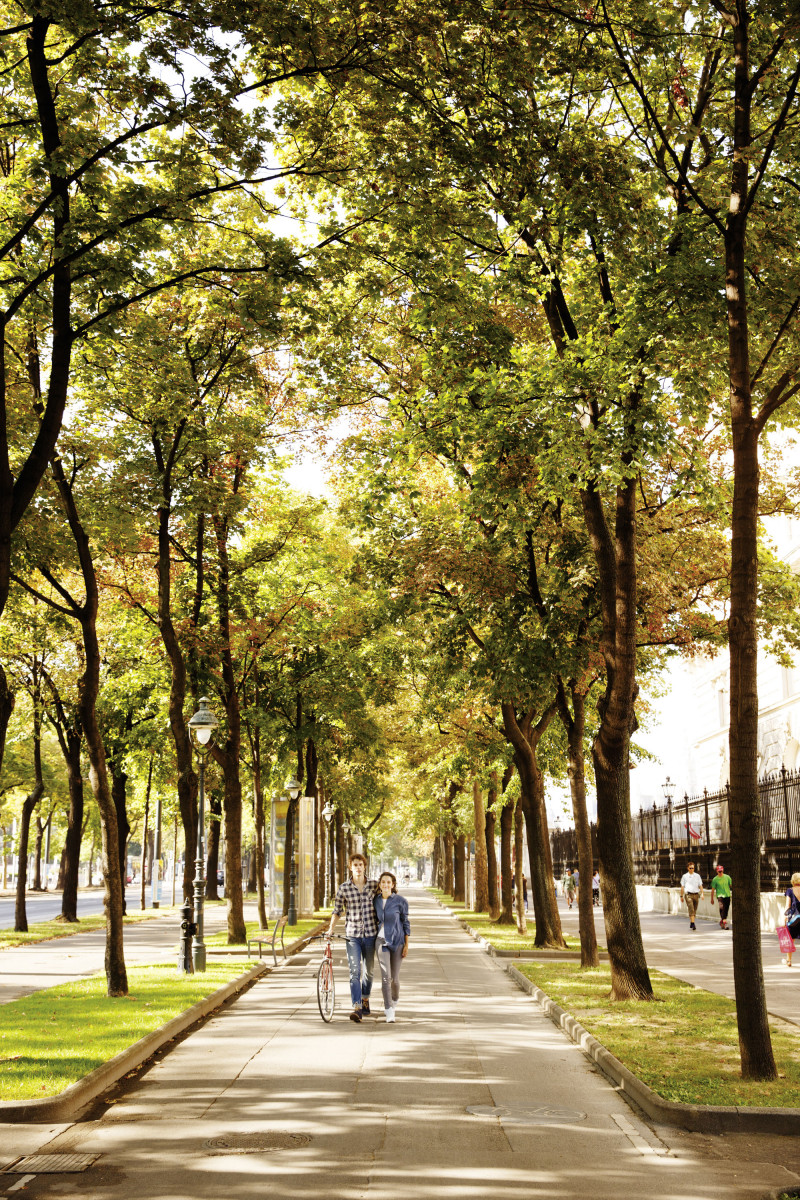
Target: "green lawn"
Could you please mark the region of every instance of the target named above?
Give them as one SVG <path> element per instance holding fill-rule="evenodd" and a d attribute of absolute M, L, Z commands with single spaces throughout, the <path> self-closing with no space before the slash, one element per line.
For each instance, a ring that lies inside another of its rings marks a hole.
<path fill-rule="evenodd" d="M 126 1048 L 257 964 L 240 958 L 226 962 L 211 962 L 204 974 L 179 975 L 174 967 L 144 966 L 128 967 L 129 996 L 111 999 L 107 995 L 104 974 L 48 988 L 0 1006 L 0 1100 L 25 1099 L 56 1094 Z"/>
<path fill-rule="evenodd" d="M 527 922 L 527 932 L 524 936 L 519 934 L 515 925 L 499 925 L 486 914 L 467 909 L 463 902 L 457 902 L 437 888 L 428 888 L 431 893 L 453 910 L 455 914 L 489 942 L 496 950 L 513 951 L 525 951 L 537 949 L 534 944 L 535 928 L 532 912 Z M 580 951 L 580 942 L 578 937 L 564 935 L 568 949 Z"/>
<path fill-rule="evenodd" d="M 575 962 L 516 962 L 515 967 L 575 1018 L 640 1079 L 667 1100 L 703 1104 L 797 1107 L 800 1100 L 800 1029 L 779 1019 L 770 1018 L 773 1046 L 780 1076 L 775 1082 L 748 1082 L 741 1080 L 735 1006 L 732 1000 L 706 991 L 656 971 L 650 971 L 657 1002 L 610 1002 L 610 966 L 582 971 Z"/>
<path fill-rule="evenodd" d="M 69 923 L 53 919 L 48 921 L 29 924 L 28 933 L 18 933 L 8 929 L 0 930 L 0 949 L 13 947 L 66 937 L 105 928 L 105 915 L 101 913 L 83 916 L 77 923 Z M 124 919 L 126 925 L 169 915 L 176 921 L 176 929 L 179 918 L 179 906 L 170 906 L 153 909 L 140 910 L 130 908 Z"/>
<path fill-rule="evenodd" d="M 315 929 L 322 921 L 330 919 L 330 912 L 316 912 L 312 918 L 300 920 L 293 926 L 286 925 L 284 932 L 284 945 L 288 947 L 292 943 Z M 270 940 L 274 929 L 275 922 L 270 919 L 269 928 L 266 932 L 261 930 L 258 920 L 246 922 L 247 938 L 254 938 L 260 935 L 263 939 Z M 207 947 L 223 948 L 229 945 L 227 930 L 222 930 L 214 934 L 205 936 L 204 940 Z M 280 950 L 280 933 L 276 940 L 276 948 Z"/>

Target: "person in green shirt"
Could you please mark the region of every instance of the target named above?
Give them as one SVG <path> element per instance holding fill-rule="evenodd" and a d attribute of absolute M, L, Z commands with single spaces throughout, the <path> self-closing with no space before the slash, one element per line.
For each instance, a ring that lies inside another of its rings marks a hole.
<path fill-rule="evenodd" d="M 730 876 L 725 874 L 723 865 L 718 864 L 716 868 L 716 874 L 711 883 L 711 891 L 719 904 L 720 918 L 719 924 L 722 929 L 728 929 L 727 918 L 731 899 L 732 881 Z"/>

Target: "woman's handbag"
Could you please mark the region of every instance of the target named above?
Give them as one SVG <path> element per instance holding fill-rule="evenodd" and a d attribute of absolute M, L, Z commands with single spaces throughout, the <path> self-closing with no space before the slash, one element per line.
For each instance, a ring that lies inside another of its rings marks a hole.
<path fill-rule="evenodd" d="M 796 948 L 795 943 L 787 926 L 781 926 L 776 929 L 778 935 L 780 950 L 782 954 L 793 954 Z"/>

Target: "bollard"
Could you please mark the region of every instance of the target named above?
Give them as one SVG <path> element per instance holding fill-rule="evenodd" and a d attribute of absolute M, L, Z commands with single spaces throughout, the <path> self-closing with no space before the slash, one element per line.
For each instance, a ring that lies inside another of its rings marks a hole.
<path fill-rule="evenodd" d="M 181 908 L 181 935 L 178 964 L 178 973 L 194 973 L 191 948 L 191 940 L 197 929 L 197 925 L 192 919 L 192 905 L 187 901 Z"/>

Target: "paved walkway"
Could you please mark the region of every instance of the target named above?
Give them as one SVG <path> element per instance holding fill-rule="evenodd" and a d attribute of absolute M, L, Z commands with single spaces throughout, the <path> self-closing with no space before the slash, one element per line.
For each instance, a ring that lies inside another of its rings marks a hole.
<path fill-rule="evenodd" d="M 49 987 L 104 970 L 105 930 L 99 929 L 43 942 L 0 950 L 0 1004 L 22 997 L 42 988 Z M 179 922 L 175 913 L 124 926 L 125 959 L 127 964 L 177 961 L 176 947 L 180 937 Z M 212 905 L 205 908 L 205 933 L 210 934 L 224 927 L 226 922 L 225 905 Z"/>
<path fill-rule="evenodd" d="M 697 931 L 691 931 L 683 917 L 654 913 L 641 913 L 640 917 L 645 951 L 649 967 L 660 970 L 703 988 L 733 998 L 732 930 L 722 930 L 716 922 L 697 920 Z M 776 933 L 764 933 L 762 937 L 762 955 L 768 1012 L 800 1026 L 800 952 L 796 956 L 796 964 L 790 969 L 783 965 Z M 578 936 L 577 906 L 569 911 L 565 900 L 559 899 L 559 906 L 564 932 Z M 601 909 L 594 908 L 598 940 L 601 944 L 604 939 Z"/>
<path fill-rule="evenodd" d="M 290 1200 L 441 1200 L 563 1198 L 606 1200 L 644 1196 L 657 1200 L 759 1200 L 772 1188 L 800 1185 L 800 1148 L 792 1138 L 706 1137 L 653 1129 L 640 1120 L 579 1050 L 429 896 L 416 886 L 410 890 L 412 939 L 395 1026 L 373 1017 L 357 1027 L 347 1020 L 346 972 L 340 950 L 337 977 L 342 999 L 331 1026 L 318 1016 L 314 988 L 315 956 L 309 955 L 260 982 L 127 1086 L 92 1118 L 68 1127 L 0 1127 L 0 1150 L 8 1157 L 26 1150 L 99 1154 L 101 1158 L 83 1175 L 36 1176 L 27 1183 L 24 1196 L 45 1200 L 74 1196 L 87 1200 Z"/>

